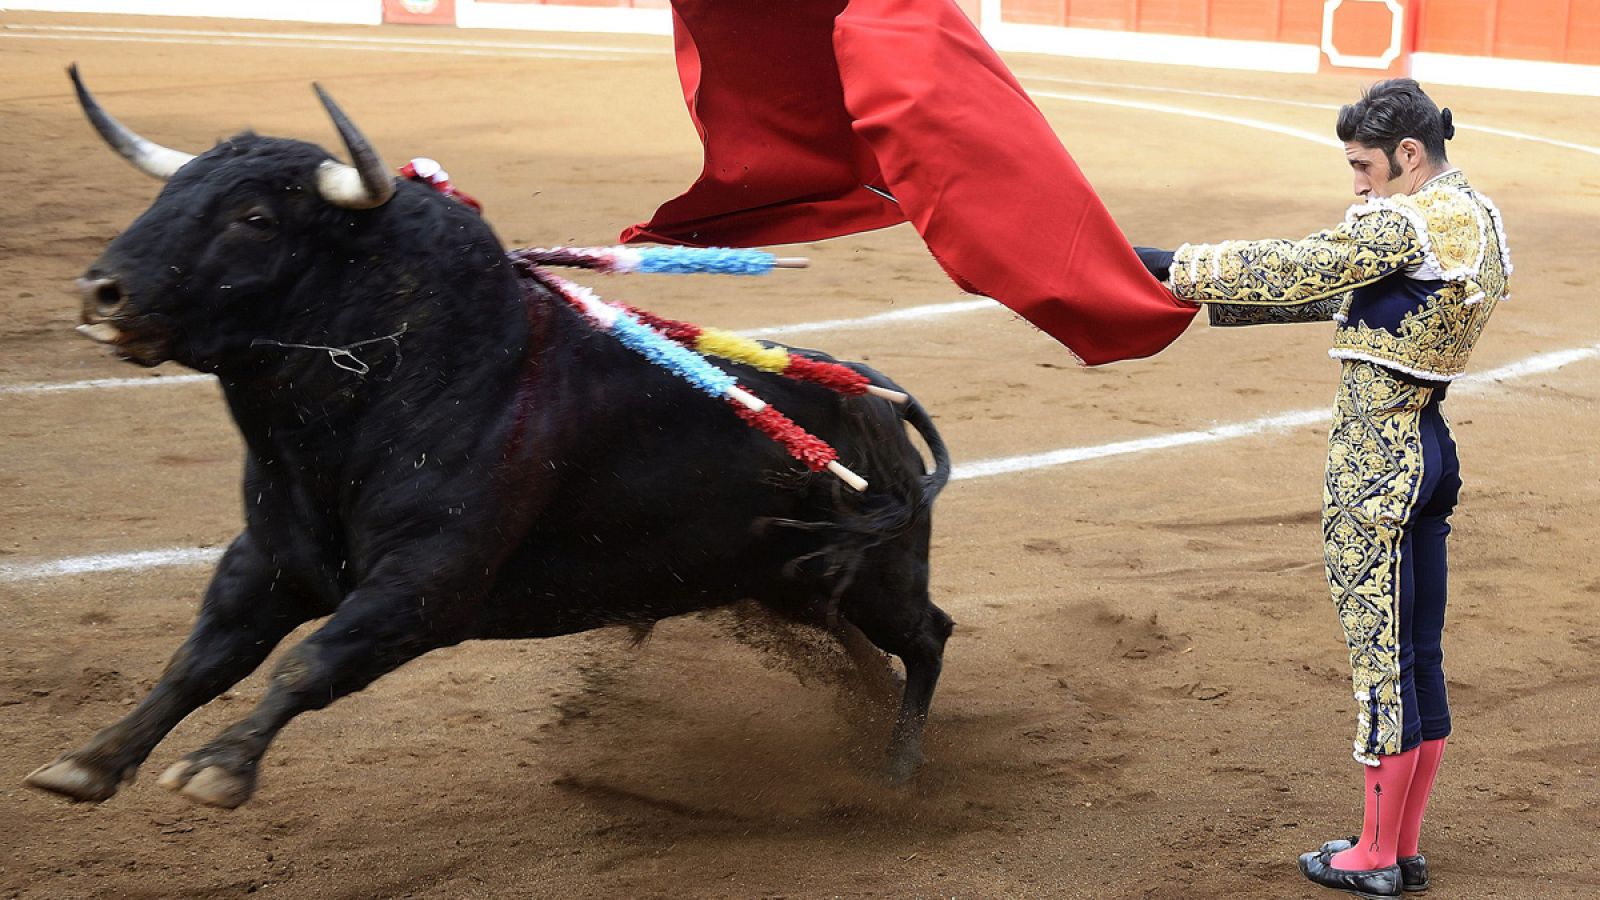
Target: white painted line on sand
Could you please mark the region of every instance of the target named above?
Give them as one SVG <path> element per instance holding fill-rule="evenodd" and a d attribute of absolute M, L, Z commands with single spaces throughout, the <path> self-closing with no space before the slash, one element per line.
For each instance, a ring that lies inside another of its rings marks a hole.
<path fill-rule="evenodd" d="M 1019 456 L 982 460 L 954 467 L 951 481 L 963 481 L 1050 468 L 1085 461 L 1179 447 L 1221 442 L 1331 421 L 1330 409 L 1305 409 L 1197 430 Z M 43 561 L 0 564 L 0 582 L 29 581 L 68 575 L 140 570 L 172 566 L 212 564 L 223 552 L 214 548 L 170 548 L 162 550 L 89 556 Z M 1554 371 L 1571 364 L 1600 357 L 1600 344 L 1543 354 L 1457 380 L 1452 390 L 1462 391 Z"/>
<path fill-rule="evenodd" d="M 1017 73 L 1019 78 L 1046 83 L 1140 91 L 1155 93 L 1164 93 L 1220 99 L 1227 99 L 1308 108 L 1338 110 L 1340 105 L 1253 95 L 1164 86 L 1158 85 L 1072 78 L 1039 74 Z"/>
<path fill-rule="evenodd" d="M 986 309 L 1006 309 L 995 301 L 986 298 L 982 299 L 923 305 L 855 318 L 844 318 L 766 327 L 744 330 L 739 333 L 750 337 L 763 338 L 795 335 L 815 332 L 848 330 L 934 319 Z"/>
<path fill-rule="evenodd" d="M 6 386 L 0 384 L 0 395 L 12 394 L 18 395 L 44 394 L 94 389 L 112 389 L 193 384 L 214 381 L 213 376 L 204 374 L 190 374 L 173 376 L 93 379 L 71 382 L 36 382 Z"/>
<path fill-rule="evenodd" d="M 1343 149 L 1343 143 L 1329 136 L 1271 122 L 1162 104 L 1078 94 L 1072 94 L 1050 91 L 1032 91 L 1032 95 L 1036 97 L 1157 112 L 1177 116 L 1220 122 L 1279 134 L 1338 149 Z"/>
<path fill-rule="evenodd" d="M 1454 384 L 1472 387 L 1483 386 L 1555 371 L 1577 362 L 1588 360 L 1600 356 L 1600 344 L 1536 355 L 1527 359 L 1458 379 Z"/>
<path fill-rule="evenodd" d="M 67 576 L 178 566 L 209 565 L 220 559 L 222 548 L 169 548 L 160 550 L 72 557 L 44 562 L 0 564 L 0 582 L 28 581 Z"/>
<path fill-rule="evenodd" d="M 580 52 L 563 52 L 528 50 L 478 50 L 463 48 L 417 46 L 380 46 L 318 42 L 296 42 L 238 39 L 80 34 L 70 35 L 0 32 L 0 39 L 109 42 L 169 45 L 192 45 L 282 49 L 334 50 L 342 52 L 368 52 L 414 54 L 438 54 L 473 57 L 584 60 L 619 60 L 625 58 L 621 55 Z"/>
<path fill-rule="evenodd" d="M 22 32 L 148 36 L 182 36 L 281 41 L 305 41 L 386 46 L 425 46 L 557 51 L 658 56 L 665 57 L 671 50 L 666 44 L 657 48 L 606 46 L 560 42 L 514 42 L 483 40 L 334 34 L 314 32 L 263 32 L 190 29 L 8 24 L 0 27 L 0 32 Z"/>
<path fill-rule="evenodd" d="M 1220 425 L 1209 429 L 1182 432 L 1119 442 L 979 461 L 953 467 L 952 480 L 965 480 L 1053 467 L 1089 460 L 1199 444 L 1214 443 L 1321 423 L 1331 423 L 1331 407 L 1293 411 L 1243 422 Z M 1554 371 L 1574 363 L 1600 357 L 1600 344 L 1542 354 L 1514 363 L 1458 379 L 1450 389 L 1454 392 L 1471 391 L 1476 388 Z"/>
<path fill-rule="evenodd" d="M 1291 412 L 1244 422 L 1221 425 L 1205 430 L 1182 432 L 1097 445 L 1062 449 L 1040 453 L 984 460 L 955 466 L 951 476 L 952 482 L 1048 468 L 1096 459 L 1223 441 L 1313 424 L 1328 420 L 1330 413 L 1324 408 Z"/>
<path fill-rule="evenodd" d="M 1457 123 L 1456 128 L 1461 131 L 1473 131 L 1531 142 L 1540 143 L 1594 155 L 1600 156 L 1600 147 L 1587 145 L 1543 137 L 1526 133 L 1492 127 Z"/>

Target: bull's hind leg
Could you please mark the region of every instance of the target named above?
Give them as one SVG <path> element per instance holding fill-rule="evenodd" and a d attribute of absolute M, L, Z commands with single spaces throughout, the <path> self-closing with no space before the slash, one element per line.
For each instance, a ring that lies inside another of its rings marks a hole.
<path fill-rule="evenodd" d="M 285 654 L 272 675 L 266 693 L 249 716 L 224 730 L 218 737 L 169 768 L 157 783 L 205 805 L 235 809 L 255 792 L 260 761 L 277 733 L 299 713 L 326 707 L 340 697 L 362 689 L 376 679 L 428 651 L 459 642 L 465 631 L 456 614 L 468 604 L 443 600 L 456 592 L 441 590 L 434 594 L 432 604 L 412 586 L 402 592 L 364 587 L 351 593 L 323 626 Z"/>
<path fill-rule="evenodd" d="M 890 740 L 888 774 L 892 784 L 903 784 L 909 780 L 923 759 L 922 738 L 932 699 L 941 671 L 944 646 L 953 628 L 953 620 L 929 600 L 924 581 L 916 590 L 884 587 L 874 594 L 870 585 L 858 583 L 851 591 L 859 598 L 852 602 L 847 598 L 842 611 L 874 644 L 901 659 L 907 674 L 900 708 Z"/>
<path fill-rule="evenodd" d="M 289 631 L 314 616 L 310 609 L 282 585 L 274 585 L 275 567 L 255 550 L 247 534 L 234 542 L 217 567 L 190 635 L 170 660 L 154 689 L 127 717 L 99 732 L 88 744 L 29 774 L 26 784 L 83 801 L 101 802 L 109 798 L 131 777 L 163 737 L 185 717 L 254 670 Z"/>
<path fill-rule="evenodd" d="M 898 700 L 904 696 L 905 681 L 895 671 L 889 658 L 863 634 L 859 628 L 848 620 L 841 619 L 830 629 L 841 644 L 854 667 L 855 683 L 873 702 L 887 704 Z"/>

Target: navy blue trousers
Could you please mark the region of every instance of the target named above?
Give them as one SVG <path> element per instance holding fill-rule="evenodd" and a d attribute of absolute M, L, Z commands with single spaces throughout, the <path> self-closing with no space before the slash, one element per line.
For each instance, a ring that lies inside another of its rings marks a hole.
<path fill-rule="evenodd" d="M 1441 411 L 1437 394 L 1421 413 L 1420 426 L 1424 455 L 1423 478 L 1411 519 L 1406 523 L 1401 544 L 1401 575 L 1399 629 L 1402 713 L 1402 752 L 1416 747 L 1423 741 L 1444 738 L 1451 733 L 1451 720 L 1444 677 L 1442 641 L 1448 593 L 1447 538 L 1451 530 L 1448 519 L 1457 504 L 1461 483 L 1456 444 Z"/>

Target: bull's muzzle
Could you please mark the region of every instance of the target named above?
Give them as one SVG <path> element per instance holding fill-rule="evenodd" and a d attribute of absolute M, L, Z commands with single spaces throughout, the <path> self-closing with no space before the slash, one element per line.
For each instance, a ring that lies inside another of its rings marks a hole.
<path fill-rule="evenodd" d="M 135 312 L 132 293 L 115 276 L 91 275 L 77 279 L 77 287 L 81 297 L 80 323 L 75 329 L 83 336 L 110 348 L 117 357 L 147 367 L 155 366 L 171 358 L 172 333 L 162 315 Z"/>
<path fill-rule="evenodd" d="M 129 298 L 122 286 L 114 277 L 85 277 L 77 279 L 77 285 L 81 298 L 80 325 L 76 327 L 78 332 L 100 343 L 116 344 L 120 342 L 122 332 L 113 321 L 126 311 Z"/>

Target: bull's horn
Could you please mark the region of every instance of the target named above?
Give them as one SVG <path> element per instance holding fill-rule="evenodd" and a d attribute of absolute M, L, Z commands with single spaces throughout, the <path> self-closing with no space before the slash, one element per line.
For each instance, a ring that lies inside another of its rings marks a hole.
<path fill-rule="evenodd" d="M 106 113 L 86 87 L 80 77 L 77 66 L 74 62 L 67 70 L 75 86 L 78 99 L 86 115 L 102 138 L 115 150 L 140 170 L 159 179 L 168 179 L 195 156 L 153 143 L 130 130 Z"/>
<path fill-rule="evenodd" d="M 324 199 L 337 206 L 353 209 L 369 209 L 383 205 L 392 197 L 394 190 L 393 178 L 377 153 L 320 85 L 313 84 L 314 89 L 333 121 L 354 163 L 353 167 L 331 160 L 323 162 L 317 174 L 319 192 Z"/>

